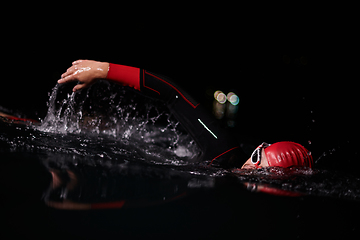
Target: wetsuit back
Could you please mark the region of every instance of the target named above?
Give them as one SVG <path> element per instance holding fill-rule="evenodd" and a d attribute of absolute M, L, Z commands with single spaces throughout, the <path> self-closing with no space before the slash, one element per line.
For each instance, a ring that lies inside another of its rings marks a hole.
<path fill-rule="evenodd" d="M 216 119 L 204 109 L 202 105 L 197 102 L 184 91 L 175 85 L 171 80 L 166 77 L 141 69 L 119 65 L 110 64 L 109 71 L 107 78 L 122 84 L 131 86 L 138 90 L 146 96 L 164 101 L 167 105 L 170 111 L 194 139 L 201 150 L 200 155 L 196 157 L 196 161 L 201 161 L 212 165 L 213 166 L 230 167 L 241 166 L 246 161 L 246 157 L 235 138 L 225 129 L 221 128 Z"/>

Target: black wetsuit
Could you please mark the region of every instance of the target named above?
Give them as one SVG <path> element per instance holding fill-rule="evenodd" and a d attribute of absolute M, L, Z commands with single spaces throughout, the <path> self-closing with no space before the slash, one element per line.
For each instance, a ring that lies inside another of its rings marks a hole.
<path fill-rule="evenodd" d="M 247 159 L 245 154 L 240 147 L 236 139 L 225 129 L 221 127 L 217 121 L 202 105 L 197 102 L 185 92 L 174 84 L 169 78 L 141 69 L 136 69 L 139 76 L 139 85 L 135 88 L 146 96 L 164 101 L 167 105 L 170 111 L 197 143 L 202 152 L 195 159 L 212 165 L 212 166 L 231 167 L 241 167 Z"/>

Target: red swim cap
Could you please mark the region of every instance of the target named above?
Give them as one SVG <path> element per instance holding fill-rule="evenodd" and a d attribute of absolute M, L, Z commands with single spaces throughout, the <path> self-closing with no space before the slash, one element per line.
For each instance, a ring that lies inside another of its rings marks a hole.
<path fill-rule="evenodd" d="M 308 167 L 312 168 L 313 164 L 313 159 L 310 152 L 300 144 L 292 142 L 277 142 L 264 149 L 267 160 L 269 166 L 275 166 L 287 168 L 288 167 L 295 166 Z"/>

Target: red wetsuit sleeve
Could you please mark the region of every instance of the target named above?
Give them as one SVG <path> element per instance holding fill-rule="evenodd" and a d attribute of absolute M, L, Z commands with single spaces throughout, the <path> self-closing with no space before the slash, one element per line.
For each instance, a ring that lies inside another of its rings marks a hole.
<path fill-rule="evenodd" d="M 108 73 L 106 79 L 111 80 L 112 80 L 123 85 L 132 87 L 135 89 L 140 91 L 140 69 L 138 68 L 121 65 L 115 64 L 110 63 Z"/>

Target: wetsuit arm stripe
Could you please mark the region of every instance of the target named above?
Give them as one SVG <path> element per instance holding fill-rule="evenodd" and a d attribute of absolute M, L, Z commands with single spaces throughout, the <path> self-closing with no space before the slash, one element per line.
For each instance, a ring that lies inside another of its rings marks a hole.
<path fill-rule="evenodd" d="M 222 153 L 213 159 L 212 160 L 209 164 L 210 166 L 212 164 L 214 160 L 223 155 L 235 149 L 239 148 L 239 146 L 235 146 L 237 147 L 234 147 Z"/>
<path fill-rule="evenodd" d="M 121 65 L 115 64 L 110 63 L 108 73 L 106 79 L 115 81 L 123 85 L 132 87 L 137 90 L 140 90 L 140 70 L 139 68 Z"/>
<path fill-rule="evenodd" d="M 145 85 L 145 71 L 146 70 L 142 69 L 142 77 L 143 87 L 147 88 L 159 94 L 160 95 L 161 95 L 160 92 L 152 88 L 150 88 L 150 87 Z"/>
<path fill-rule="evenodd" d="M 199 104 L 199 103 L 196 105 L 192 104 L 178 89 L 168 82 L 150 73 L 146 71 L 145 72 L 145 73 L 165 83 L 175 90 L 183 99 L 195 109 Z M 146 87 L 145 84 L 144 87 Z M 154 91 L 158 92 L 155 90 L 154 90 Z M 159 91 L 158 93 L 160 94 Z"/>
<path fill-rule="evenodd" d="M 155 92 L 161 96 L 160 92 L 150 87 L 145 85 L 145 80 L 144 82 L 145 74 L 146 74 L 157 79 L 166 84 L 176 91 L 183 99 L 195 109 L 199 104 L 194 105 L 190 100 L 185 97 L 183 93 L 178 89 L 170 83 L 165 80 L 146 71 L 142 69 L 142 71 L 138 68 L 121 65 L 109 63 L 109 70 L 106 79 L 115 81 L 123 85 L 132 87 L 135 89 L 140 91 L 140 71 L 142 74 L 142 82 L 143 87 L 147 88 Z"/>

